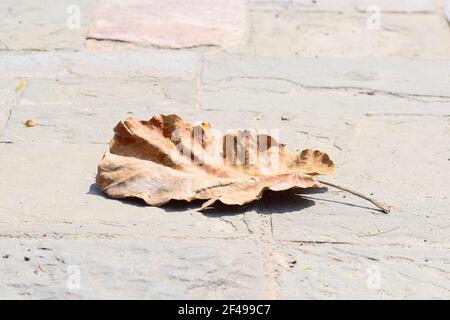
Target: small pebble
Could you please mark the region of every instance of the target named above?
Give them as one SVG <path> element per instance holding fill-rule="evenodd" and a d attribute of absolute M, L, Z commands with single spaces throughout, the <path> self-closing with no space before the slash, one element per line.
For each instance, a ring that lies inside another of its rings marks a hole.
<path fill-rule="evenodd" d="M 26 261 L 29 261 L 31 259 L 28 257 L 24 257 L 25 262 Z"/>
<path fill-rule="evenodd" d="M 25 126 L 29 127 L 33 127 L 36 126 L 37 123 L 36 120 L 32 119 L 30 119 L 25 122 Z"/>

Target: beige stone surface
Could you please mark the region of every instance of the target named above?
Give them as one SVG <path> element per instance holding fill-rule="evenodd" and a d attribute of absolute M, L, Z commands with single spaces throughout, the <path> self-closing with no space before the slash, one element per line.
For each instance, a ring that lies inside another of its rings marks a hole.
<path fill-rule="evenodd" d="M 100 239 L 59 241 L 55 240 L 15 240 L 0 241 L 0 250 L 3 257 L 0 266 L 0 289 L 3 298 L 20 299 L 40 298 L 45 299 L 122 299 L 213 299 L 224 298 L 233 299 L 238 295 L 244 298 L 262 297 L 263 287 L 263 274 L 261 266 L 257 263 L 259 255 L 255 241 L 231 240 L 146 240 L 104 240 Z M 223 255 L 216 255 L 219 250 Z M 30 261 L 24 261 L 26 256 Z"/>
<path fill-rule="evenodd" d="M 255 55 L 278 56 L 293 56 L 351 58 L 355 57 L 364 58 L 446 59 L 450 59 L 450 29 L 439 15 L 421 14 L 413 13 L 409 14 L 381 13 L 379 28 L 372 25 L 370 14 L 363 13 L 349 13 L 344 15 L 333 12 L 300 12 L 285 10 L 277 11 L 273 10 L 263 11 L 250 11 L 249 19 L 252 31 L 249 37 L 248 51 Z"/>
<path fill-rule="evenodd" d="M 2 23 L 0 26 L 0 51 L 19 50 L 31 51 L 38 50 L 82 50 L 84 47 L 85 37 L 95 9 L 96 4 L 96 0 L 63 0 L 59 1 L 47 0 L 42 0 L 37 4 L 33 1 L 21 1 L 5 0 L 0 2 L 0 20 Z"/>
<path fill-rule="evenodd" d="M 3 173 L 0 187 L 1 201 L 1 227 L 3 235 L 11 234 L 36 233 L 38 238 L 45 234 L 55 237 L 92 237 L 88 235 L 114 238 L 120 234 L 124 237 L 176 238 L 215 237 L 221 238 L 236 237 L 247 231 L 240 217 L 235 217 L 237 223 L 242 223 L 238 230 L 222 219 L 209 217 L 195 211 L 196 205 L 186 212 L 183 205 L 173 204 L 164 208 L 156 208 L 145 206 L 140 201 L 119 201 L 105 198 L 94 184 L 97 166 L 108 146 L 104 144 L 20 143 L 0 144 L 0 166 Z M 183 224 L 177 223 L 181 217 Z"/>
<path fill-rule="evenodd" d="M 449 298 L 450 201 L 449 197 L 450 31 L 442 1 L 413 0 L 369 1 L 382 9 L 380 29 L 369 29 L 365 0 L 342 0 L 160 1 L 45 1 L 5 0 L 0 3 L 0 225 L 0 298 L 39 299 L 128 299 L 279 299 L 424 299 Z M 104 196 L 94 184 L 97 166 L 108 146 L 114 124 L 131 116 L 147 120 L 157 113 L 176 113 L 192 123 L 207 121 L 222 131 L 240 129 L 278 130 L 279 139 L 291 149 L 316 148 L 327 152 L 338 167 L 335 175 L 324 178 L 393 205 L 391 215 L 382 214 L 372 203 L 334 188 L 306 194 L 296 190 L 280 193 L 266 193 L 261 200 L 241 208 L 219 206 L 202 214 L 197 211 L 202 202 L 174 202 L 162 207 L 149 207 L 134 199 L 114 200 Z M 81 29 L 68 30 L 68 5 L 80 6 Z M 23 123 L 32 118 L 38 125 L 29 128 Z"/>
<path fill-rule="evenodd" d="M 449 284 L 449 258 L 446 249 L 391 247 L 341 245 L 334 244 L 309 245 L 295 244 L 281 247 L 286 251 L 285 259 L 290 262 L 290 270 L 281 273 L 279 293 L 281 297 L 288 299 L 294 297 L 306 299 L 358 299 L 362 296 L 369 299 L 446 299 L 450 297 Z"/>

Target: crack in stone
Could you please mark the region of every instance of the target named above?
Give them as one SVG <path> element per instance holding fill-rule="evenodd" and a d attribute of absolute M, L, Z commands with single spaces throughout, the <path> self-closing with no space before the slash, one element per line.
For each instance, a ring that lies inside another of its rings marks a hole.
<path fill-rule="evenodd" d="M 329 241 L 311 240 L 282 240 L 279 242 L 295 243 L 311 245 L 331 244 L 348 245 L 357 245 L 359 244 L 349 242 L 335 241 Z"/>
<path fill-rule="evenodd" d="M 245 212 L 242 216 L 242 221 L 246 227 L 248 232 L 251 234 L 253 234 L 254 233 L 252 229 L 250 227 L 248 222 L 246 218 L 247 216 Z"/>
<path fill-rule="evenodd" d="M 262 247 L 263 265 L 266 283 L 265 288 L 265 294 L 268 299 L 275 299 L 279 296 L 280 285 L 279 280 L 281 273 L 279 269 L 279 264 L 274 256 L 275 254 L 273 234 L 272 214 L 267 209 L 263 202 L 259 200 L 258 204 L 258 215 L 260 224 L 259 237 L 259 241 Z"/>
<path fill-rule="evenodd" d="M 217 84 L 223 82 L 230 82 L 236 80 L 258 80 L 281 81 L 286 82 L 290 84 L 304 89 L 313 90 L 323 90 L 362 91 L 369 91 L 380 94 L 384 95 L 413 100 L 424 103 L 429 103 L 433 102 L 440 103 L 446 103 L 450 102 L 450 96 L 442 95 L 435 95 L 421 94 L 398 92 L 386 90 L 368 88 L 364 87 L 352 86 L 320 86 L 306 85 L 302 83 L 297 82 L 293 80 L 279 77 L 246 76 L 233 76 L 209 82 L 209 84 Z M 449 99 L 442 101 L 431 101 L 421 100 L 417 98 L 445 99 Z"/>
<path fill-rule="evenodd" d="M 0 52 L 7 52 L 20 53 L 24 52 L 28 53 L 39 52 L 52 52 L 57 51 L 62 52 L 66 52 L 69 50 L 66 48 L 31 48 L 13 49 L 7 48 L 9 49 L 1 48 L 0 47 Z M 69 51 L 75 52 L 79 52 L 81 50 L 74 49 Z"/>
<path fill-rule="evenodd" d="M 91 40 L 101 42 L 107 42 L 123 44 L 131 44 L 137 47 L 143 48 L 163 50 L 173 50 L 175 51 L 202 48 L 215 48 L 220 46 L 213 44 L 207 44 L 209 43 L 186 46 L 176 47 L 158 45 L 151 43 L 141 43 L 125 40 L 111 38 L 107 38 L 88 36 L 85 40 Z"/>
<path fill-rule="evenodd" d="M 312 134 L 306 131 L 301 130 L 297 130 L 295 131 L 305 135 L 320 139 L 333 140 L 330 137 L 317 135 Z"/>
<path fill-rule="evenodd" d="M 276 299 L 278 295 L 280 285 L 279 282 L 280 271 L 277 269 L 278 264 L 273 257 L 274 254 L 273 243 L 271 215 L 266 213 L 260 213 L 260 241 L 262 245 L 263 255 L 263 263 L 264 271 L 266 279 L 266 297 L 269 299 Z"/>
<path fill-rule="evenodd" d="M 224 217 L 219 217 L 219 221 L 220 220 L 226 223 L 227 224 L 231 225 L 233 227 L 234 231 L 238 231 L 238 229 L 234 223 L 230 221 L 223 218 Z"/>
<path fill-rule="evenodd" d="M 0 239 L 31 239 L 40 240 L 44 239 L 63 240 L 93 239 L 120 239 L 139 240 L 143 239 L 152 240 L 156 239 L 165 240 L 165 239 L 172 240 L 212 240 L 210 239 L 219 240 L 244 240 L 245 238 L 237 236 L 222 236 L 224 237 L 216 236 L 175 236 L 177 235 L 165 236 L 161 235 L 156 237 L 149 237 L 144 234 L 134 234 L 132 228 L 130 228 L 130 233 L 93 232 L 78 233 L 58 232 L 50 232 L 44 231 L 28 232 L 18 231 L 13 233 L 9 232 L 0 232 Z"/>
<path fill-rule="evenodd" d="M 448 292 L 450 292 L 450 290 L 449 289 L 445 287 L 430 281 L 424 281 L 424 279 L 420 279 L 412 276 L 403 272 L 399 272 L 399 274 L 405 277 L 415 281 L 417 283 L 426 283 L 439 288 L 443 289 Z"/>

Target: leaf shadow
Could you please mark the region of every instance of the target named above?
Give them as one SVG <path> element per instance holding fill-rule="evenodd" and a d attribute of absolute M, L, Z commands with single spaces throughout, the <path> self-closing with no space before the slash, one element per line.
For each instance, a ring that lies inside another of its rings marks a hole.
<path fill-rule="evenodd" d="M 316 200 L 333 203 L 339 204 L 346 205 L 359 208 L 370 210 L 377 210 L 371 207 L 354 204 L 347 202 L 335 200 L 320 198 L 312 198 L 308 197 L 307 199 Z"/>
<path fill-rule="evenodd" d="M 210 217 L 215 217 L 239 215 L 253 211 L 262 214 L 280 214 L 298 211 L 314 206 L 317 201 L 323 201 L 367 209 L 373 210 L 373 208 L 358 205 L 346 202 L 308 196 L 311 195 L 324 193 L 329 189 L 325 188 L 314 188 L 305 189 L 297 188 L 281 191 L 274 191 L 268 190 L 264 191 L 262 198 L 242 206 L 236 205 L 226 205 L 218 201 L 209 209 L 199 212 L 205 216 Z M 201 207 L 205 200 L 199 200 L 197 199 L 190 202 L 183 200 L 171 200 L 166 204 L 158 207 L 168 213 L 180 213 L 190 211 L 198 211 Z M 91 195 L 100 196 L 106 199 L 114 201 L 119 201 L 124 204 L 143 208 L 148 206 L 142 199 L 132 197 L 120 199 L 112 199 L 102 192 L 94 182 L 89 187 L 87 194 Z"/>
<path fill-rule="evenodd" d="M 225 205 L 219 201 L 215 203 L 213 207 L 204 211 L 199 212 L 208 217 L 214 217 L 232 215 L 239 215 L 247 212 L 254 211 L 260 213 L 283 213 L 287 212 L 298 211 L 315 205 L 315 201 L 301 197 L 301 194 L 314 194 L 326 192 L 327 188 L 318 188 L 316 189 L 294 189 L 276 192 L 269 190 L 264 191 L 262 198 L 242 206 L 236 205 Z M 200 209 L 205 200 L 199 200 L 197 199 L 190 202 L 183 200 L 171 200 L 166 204 L 158 207 L 168 213 L 177 213 L 195 210 L 196 211 Z M 95 183 L 92 183 L 89 188 L 86 194 L 99 196 L 109 200 L 118 201 L 124 204 L 140 207 L 149 207 L 142 199 L 132 197 L 120 199 L 112 199 L 102 192 Z"/>
<path fill-rule="evenodd" d="M 303 210 L 304 209 L 315 205 L 315 201 L 301 197 L 299 193 L 304 191 L 308 194 L 322 193 L 326 191 L 326 188 L 318 188 L 313 191 L 306 189 L 294 189 L 276 192 L 268 190 L 264 191 L 262 198 L 242 206 L 236 205 L 226 205 L 218 201 L 210 208 L 201 212 L 204 216 L 211 217 L 215 217 L 235 215 L 239 215 L 248 212 L 254 211 L 259 213 L 272 214 L 277 214 Z M 204 200 L 195 200 L 191 202 L 176 200 L 172 200 L 165 205 L 160 207 L 167 212 L 178 212 L 188 210 L 198 210 L 204 202 Z"/>
<path fill-rule="evenodd" d="M 88 192 L 85 194 L 92 195 L 96 195 L 104 197 L 104 198 L 108 198 L 98 187 L 96 184 L 97 183 L 92 183 L 89 188 Z"/>
<path fill-rule="evenodd" d="M 134 197 L 125 198 L 121 199 L 114 199 L 110 197 L 108 197 L 105 193 L 101 191 L 95 183 L 92 183 L 89 188 L 88 192 L 85 194 L 99 196 L 104 198 L 105 199 L 109 200 L 118 201 L 124 204 L 131 205 L 138 207 L 148 207 L 148 206 L 142 199 Z"/>

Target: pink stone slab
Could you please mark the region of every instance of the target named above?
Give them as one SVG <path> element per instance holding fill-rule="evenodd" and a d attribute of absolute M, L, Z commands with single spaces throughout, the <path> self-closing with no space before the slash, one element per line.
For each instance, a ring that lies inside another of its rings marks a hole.
<path fill-rule="evenodd" d="M 236 43 L 243 39 L 245 27 L 245 0 L 194 0 L 190 1 L 182 0 L 129 0 L 125 1 L 113 0 L 100 0 L 94 20 L 88 31 L 88 39 L 120 41 L 167 48 L 185 48 L 206 45 L 213 45 L 222 46 Z"/>

